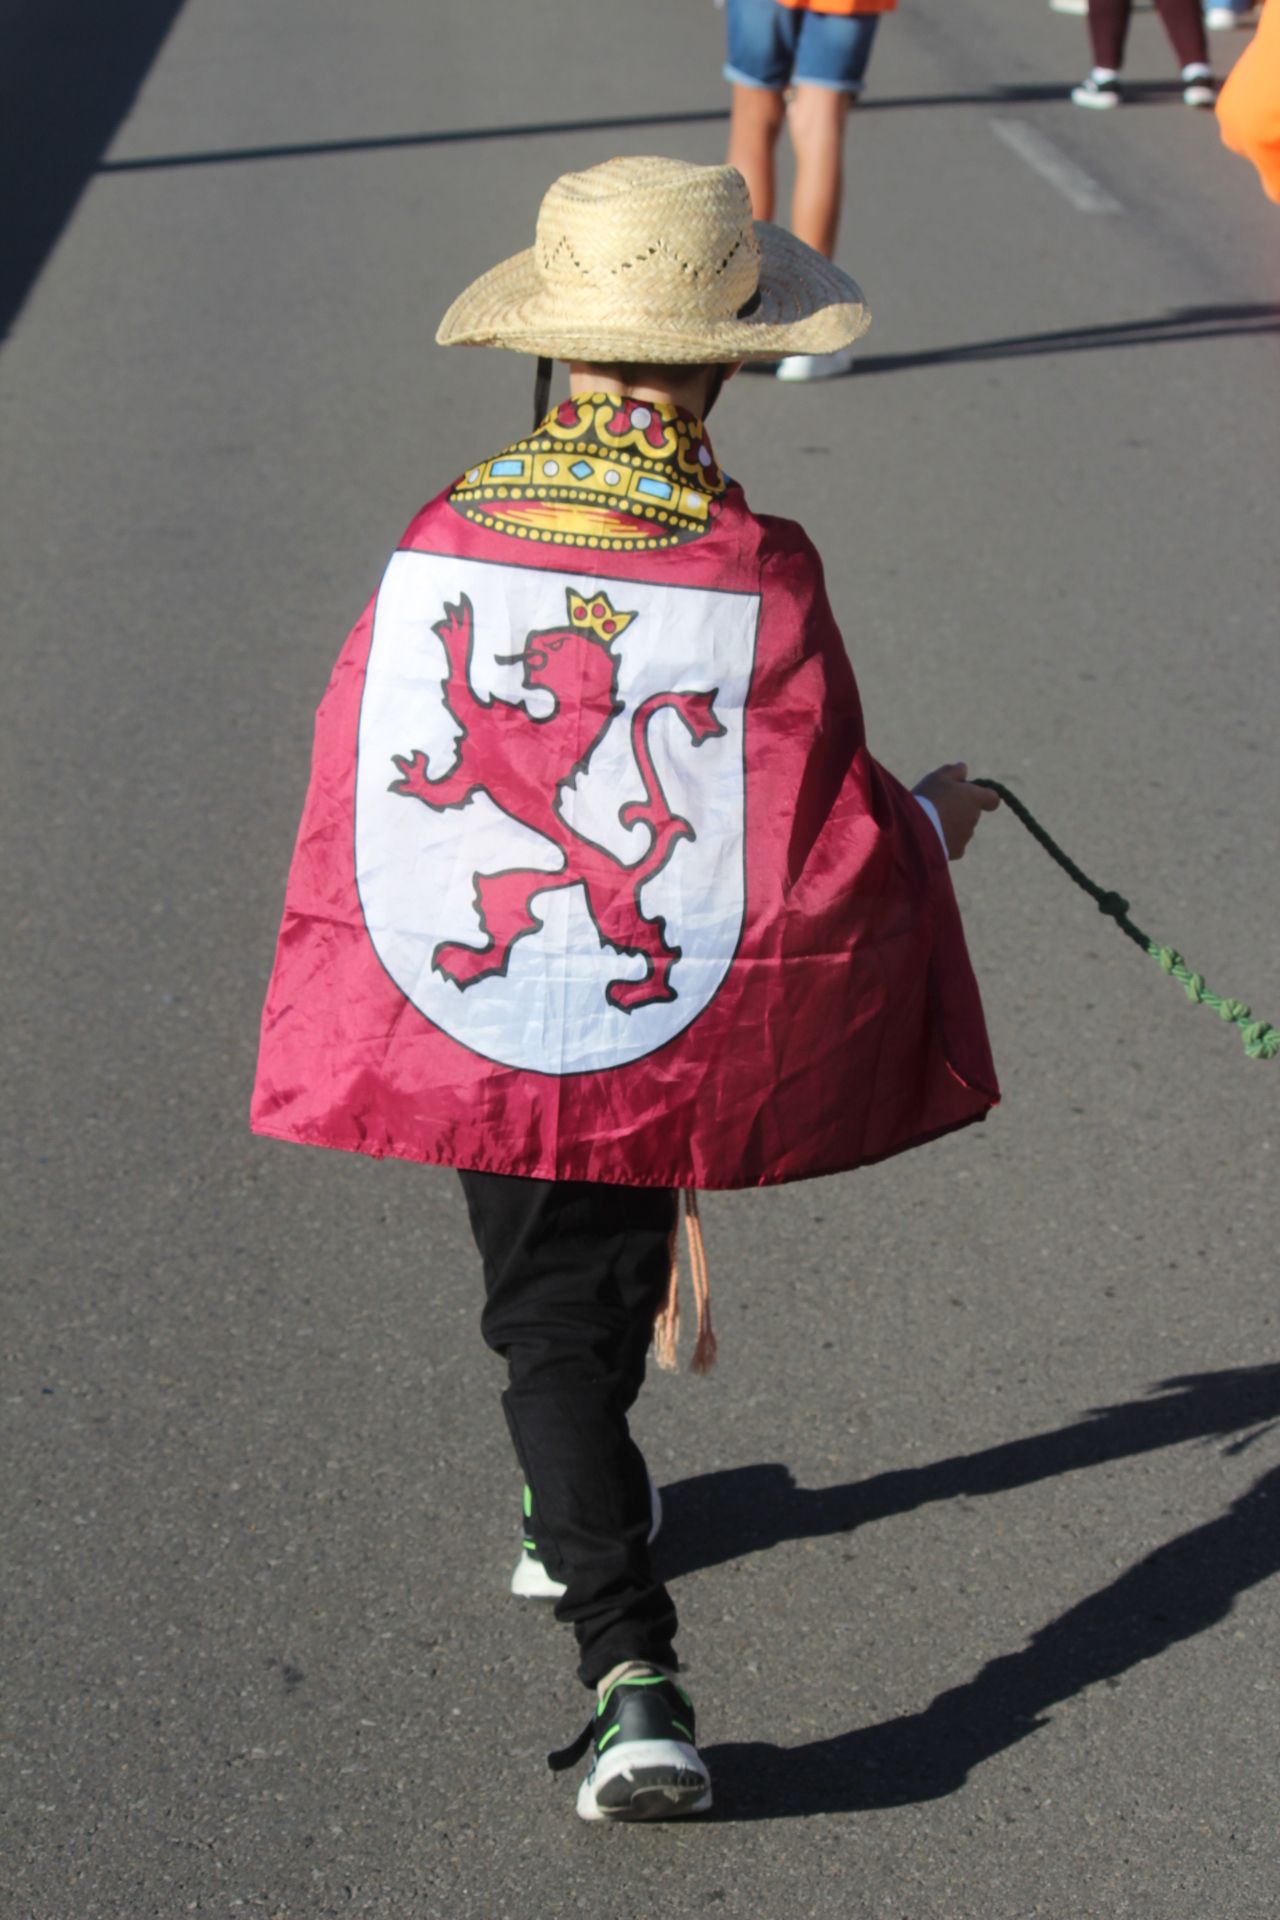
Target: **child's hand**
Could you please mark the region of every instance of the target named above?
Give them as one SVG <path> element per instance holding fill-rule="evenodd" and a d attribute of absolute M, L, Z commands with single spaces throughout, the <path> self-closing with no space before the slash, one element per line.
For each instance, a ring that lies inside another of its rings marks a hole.
<path fill-rule="evenodd" d="M 976 828 L 980 814 L 998 808 L 999 797 L 987 788 L 969 783 L 965 762 L 942 765 L 918 782 L 912 791 L 930 801 L 937 811 L 950 860 L 961 858 Z"/>

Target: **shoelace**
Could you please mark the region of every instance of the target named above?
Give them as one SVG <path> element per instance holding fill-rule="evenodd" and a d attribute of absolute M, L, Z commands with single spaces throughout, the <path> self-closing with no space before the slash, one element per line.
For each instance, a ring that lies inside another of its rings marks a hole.
<path fill-rule="evenodd" d="M 550 1752 L 546 1755 L 548 1768 L 554 1773 L 562 1772 L 574 1766 L 586 1752 L 591 1742 L 596 1717 L 594 1711 L 582 1731 L 573 1741 L 563 1748 Z"/>

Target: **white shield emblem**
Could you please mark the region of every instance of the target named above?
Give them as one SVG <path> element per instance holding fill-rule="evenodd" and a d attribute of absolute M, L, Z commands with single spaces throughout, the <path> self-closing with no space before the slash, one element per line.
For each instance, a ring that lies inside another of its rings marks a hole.
<path fill-rule="evenodd" d="M 391 979 L 426 1017 L 471 1051 L 507 1066 L 559 1075 L 617 1067 L 657 1050 L 690 1025 L 721 987 L 739 944 L 745 907 L 744 722 L 760 603 L 754 595 L 614 580 L 591 571 L 560 572 L 401 551 L 392 560 L 379 591 L 359 728 L 355 844 L 358 889 L 370 938 Z"/>

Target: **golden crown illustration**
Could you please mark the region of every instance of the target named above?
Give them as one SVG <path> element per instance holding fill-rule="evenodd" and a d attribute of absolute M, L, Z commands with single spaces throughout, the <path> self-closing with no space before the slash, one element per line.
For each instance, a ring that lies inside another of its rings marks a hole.
<path fill-rule="evenodd" d="M 586 597 L 569 587 L 567 591 L 568 621 L 573 630 L 588 631 L 605 645 L 611 645 L 637 616 L 635 611 L 621 612 L 615 610 L 607 596 L 601 592 Z"/>

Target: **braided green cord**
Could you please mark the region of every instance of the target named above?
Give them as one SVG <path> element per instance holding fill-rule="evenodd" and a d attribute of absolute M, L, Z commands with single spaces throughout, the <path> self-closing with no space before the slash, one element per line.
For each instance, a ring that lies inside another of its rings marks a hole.
<path fill-rule="evenodd" d="M 1239 1027 L 1246 1055 L 1253 1059 L 1270 1059 L 1280 1053 L 1280 1031 L 1266 1021 L 1253 1019 L 1250 1008 L 1238 1000 L 1221 998 L 1208 988 L 1202 975 L 1191 970 L 1176 949 L 1159 946 L 1129 919 L 1129 902 L 1117 893 L 1101 889 L 1061 850 L 1020 800 L 1006 787 L 993 779 L 981 778 L 972 782 L 996 793 L 1056 863 L 1095 901 L 1102 913 L 1112 918 L 1124 933 L 1160 964 L 1163 971 L 1180 982 L 1192 1004 L 1207 1004 L 1224 1022 Z"/>

